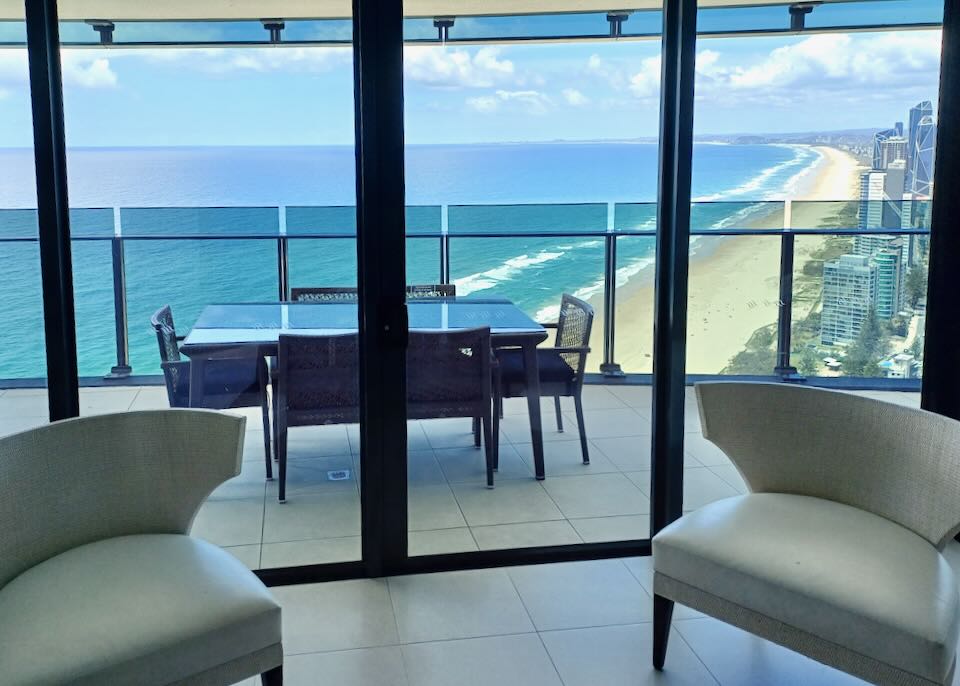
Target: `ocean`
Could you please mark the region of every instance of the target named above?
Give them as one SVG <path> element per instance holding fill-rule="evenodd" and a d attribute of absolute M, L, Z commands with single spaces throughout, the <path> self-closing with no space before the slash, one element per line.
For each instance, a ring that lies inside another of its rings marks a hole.
<path fill-rule="evenodd" d="M 549 318 L 564 291 L 590 298 L 602 292 L 603 240 L 575 235 L 548 238 L 523 235 L 533 230 L 571 233 L 579 229 L 606 230 L 607 203 L 653 203 L 656 191 L 657 145 L 633 142 L 550 143 L 408 146 L 405 175 L 407 206 L 448 206 L 451 275 L 460 293 L 506 295 L 532 315 Z M 100 148 L 68 151 L 69 198 L 73 208 L 108 208 L 100 217 L 112 218 L 114 208 L 121 208 L 124 235 L 176 237 L 199 231 L 195 214 L 177 214 L 127 208 L 268 208 L 287 207 L 287 231 L 291 236 L 317 212 L 295 208 L 354 204 L 354 148 L 329 147 Z M 185 334 L 206 303 L 272 300 L 277 295 L 276 241 L 247 238 L 236 240 L 129 240 L 125 245 L 130 357 L 136 375 L 159 372 L 158 350 L 148 316 L 161 305 L 171 304 L 178 328 Z M 714 204 L 695 207 L 694 228 L 725 228 L 764 210 L 761 201 L 790 198 L 822 156 L 805 146 L 696 144 L 692 184 L 695 200 Z M 42 320 L 37 244 L 3 241 L 0 245 L 0 378 L 30 378 L 44 375 Z M 74 240 L 73 250 L 79 363 L 81 376 L 101 376 L 116 362 L 110 240 Z M 289 248 L 292 285 L 346 285 L 357 281 L 353 239 L 291 239 Z M 24 211 L 36 203 L 31 149 L 0 149 L 0 239 L 35 234 L 35 219 L 24 227 Z M 277 234 L 277 210 L 206 212 L 202 233 Z M 618 240 L 618 285 L 649 277 L 653 260 L 653 238 L 627 237 Z M 409 283 L 429 283 L 439 280 L 439 239 L 408 238 L 407 267 Z M 653 229 L 653 208 L 637 206 L 617 215 L 617 226 Z M 510 238 L 457 237 L 458 230 L 490 230 L 517 235 Z M 352 228 L 350 207 L 332 213 L 345 231 Z M 418 214 L 428 226 L 439 225 L 440 210 L 423 210 Z M 89 233 L 107 239 L 112 233 L 112 222 L 106 230 Z M 540 204 L 537 208 L 512 208 L 517 205 Z"/>

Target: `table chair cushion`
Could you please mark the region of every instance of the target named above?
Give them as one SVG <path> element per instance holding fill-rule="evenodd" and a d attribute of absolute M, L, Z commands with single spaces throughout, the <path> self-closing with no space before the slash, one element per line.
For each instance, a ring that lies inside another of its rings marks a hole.
<path fill-rule="evenodd" d="M 960 598 L 954 573 L 937 549 L 918 535 L 889 520 L 834 501 L 798 495 L 767 493 L 741 496 L 718 501 L 690 513 L 661 531 L 652 541 L 655 575 L 668 578 L 665 588 L 676 582 L 732 604 L 747 614 L 760 615 L 859 654 L 939 684 L 952 669 L 960 624 Z"/>
<path fill-rule="evenodd" d="M 5 686 L 68 684 L 170 684 L 203 674 L 231 673 L 223 667 L 239 660 L 249 664 L 250 656 L 277 654 L 281 642 L 280 607 L 257 577 L 226 551 L 201 540 L 181 535 L 153 534 L 112 538 L 74 548 L 31 568 L 0 590 L 0 661 Z M 264 671 L 276 664 L 252 665 Z"/>
<path fill-rule="evenodd" d="M 570 382 L 574 379 L 575 373 L 560 354 L 548 349 L 537 349 L 540 382 L 545 383 L 565 383 Z M 504 384 L 523 384 L 526 379 L 522 351 L 513 349 L 497 350 L 497 357 L 501 371 L 501 378 Z"/>

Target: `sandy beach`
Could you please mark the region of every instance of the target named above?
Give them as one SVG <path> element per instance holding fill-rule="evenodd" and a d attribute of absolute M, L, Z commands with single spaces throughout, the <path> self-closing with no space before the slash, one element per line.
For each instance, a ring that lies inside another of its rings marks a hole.
<path fill-rule="evenodd" d="M 734 237 L 701 238 L 692 245 L 689 284 L 687 373 L 719 373 L 739 351 L 756 330 L 776 322 L 779 281 L 780 242 L 779 236 L 757 237 Z M 629 373 L 648 373 L 652 371 L 653 301 L 652 270 L 617 290 L 616 360 Z M 852 155 L 834 148 L 816 147 L 822 158 L 799 182 L 793 200 L 839 201 L 858 198 L 860 165 Z M 798 205 L 793 204 L 789 226 L 807 228 L 819 227 L 822 217 L 832 215 L 837 206 Z M 603 357 L 603 298 L 596 298 L 592 301 L 597 313 L 591 344 L 591 366 L 597 368 Z M 796 241 L 795 262 L 799 267 L 823 241 L 811 238 Z"/>

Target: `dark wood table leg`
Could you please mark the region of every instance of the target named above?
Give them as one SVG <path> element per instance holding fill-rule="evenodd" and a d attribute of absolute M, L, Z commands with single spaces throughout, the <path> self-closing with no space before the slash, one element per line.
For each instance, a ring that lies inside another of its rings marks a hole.
<path fill-rule="evenodd" d="M 538 359 L 536 351 L 537 347 L 537 341 L 522 345 L 524 367 L 526 378 L 526 390 L 536 479 L 545 480 L 545 474 L 540 395 Z"/>

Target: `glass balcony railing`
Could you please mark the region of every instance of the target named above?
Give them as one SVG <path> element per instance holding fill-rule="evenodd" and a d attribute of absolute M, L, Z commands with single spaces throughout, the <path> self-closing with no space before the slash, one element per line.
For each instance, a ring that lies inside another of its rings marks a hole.
<path fill-rule="evenodd" d="M 688 374 L 912 379 L 921 375 L 930 200 L 894 202 L 699 202 L 692 206 L 688 314 Z M 347 206 L 290 207 L 156 208 L 95 208 L 71 210 L 80 376 L 97 377 L 130 367 L 136 376 L 159 373 L 156 342 L 148 317 L 160 306 L 170 303 L 186 330 L 207 303 L 285 299 L 293 286 L 356 285 L 355 208 Z M 540 321 L 554 320 L 561 293 L 570 292 L 593 303 L 596 313 L 589 369 L 609 375 L 648 374 L 652 371 L 653 275 L 656 229 L 655 203 L 597 203 L 576 204 L 411 206 L 407 208 L 407 266 L 410 283 L 453 283 L 460 295 L 505 295 Z M 42 331 L 42 310 L 36 275 L 22 265 L 33 265 L 37 249 L 36 212 L 28 209 L 0 210 L 0 263 L 8 265 L 0 309 L 0 329 L 7 333 L 0 380 L 42 379 L 44 358 L 31 352 L 42 348 L 29 332 Z"/>

